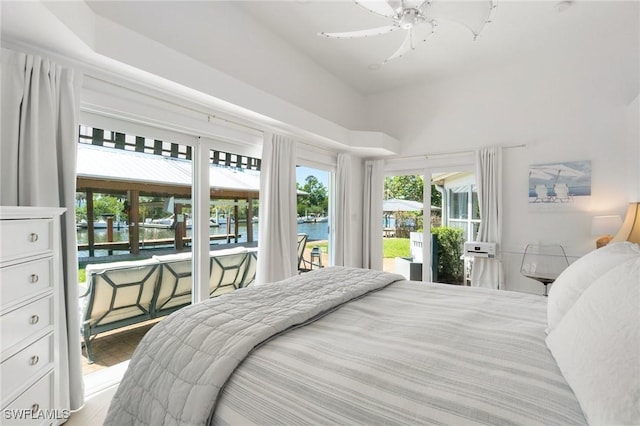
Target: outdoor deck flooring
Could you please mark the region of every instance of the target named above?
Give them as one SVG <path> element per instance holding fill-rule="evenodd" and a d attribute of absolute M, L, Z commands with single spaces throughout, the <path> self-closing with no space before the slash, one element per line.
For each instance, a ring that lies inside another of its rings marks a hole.
<path fill-rule="evenodd" d="M 85 350 L 83 346 L 82 352 L 83 360 L 82 365 L 83 375 L 85 375 L 96 372 L 115 365 L 130 359 L 139 342 L 146 333 L 158 322 L 163 318 L 159 318 L 138 324 L 99 334 L 92 342 L 92 348 L 94 356 L 94 364 L 88 364 Z"/>

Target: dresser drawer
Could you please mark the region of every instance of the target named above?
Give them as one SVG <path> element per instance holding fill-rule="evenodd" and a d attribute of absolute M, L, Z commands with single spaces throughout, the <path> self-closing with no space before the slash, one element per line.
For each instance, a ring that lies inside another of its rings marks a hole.
<path fill-rule="evenodd" d="M 53 324 L 53 300 L 51 296 L 38 300 L 30 304 L 0 316 L 0 350 L 3 352 L 8 348 L 25 339 L 28 339 L 49 327 Z"/>
<path fill-rule="evenodd" d="M 51 424 L 55 422 L 55 419 L 47 418 L 51 416 L 58 417 L 57 413 L 52 410 L 53 404 L 52 398 L 53 394 L 53 372 L 44 377 L 28 389 L 2 410 L 2 424 L 15 425 L 34 425 Z"/>
<path fill-rule="evenodd" d="M 50 219 L 35 219 L 33 220 L 6 220 L 0 221 L 0 235 L 2 235 L 0 246 L 0 255 L 2 261 L 12 260 L 20 257 L 44 252 L 53 250 L 53 221 Z"/>
<path fill-rule="evenodd" d="M 53 366 L 53 335 L 49 334 L 30 345 L 3 362 L 0 366 L 0 387 L 1 395 L 6 396 L 14 392 L 20 387 L 29 382 L 33 382 L 38 374 L 42 374 L 43 370 Z"/>
<path fill-rule="evenodd" d="M 0 269 L 0 305 L 4 308 L 22 300 L 26 300 L 45 291 L 53 288 L 53 258 L 45 258 Z"/>

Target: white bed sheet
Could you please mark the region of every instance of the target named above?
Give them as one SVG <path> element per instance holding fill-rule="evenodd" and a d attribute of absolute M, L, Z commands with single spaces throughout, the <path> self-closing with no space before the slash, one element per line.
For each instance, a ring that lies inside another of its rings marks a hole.
<path fill-rule="evenodd" d="M 215 413 L 214 424 L 366 424 L 371 425 L 388 424 L 539 424 L 550 425 L 587 424 L 580 407 L 545 344 L 546 298 L 528 294 L 402 281 L 343 306 L 329 315 L 309 325 L 286 333 L 258 348 L 240 365 L 222 391 Z"/>

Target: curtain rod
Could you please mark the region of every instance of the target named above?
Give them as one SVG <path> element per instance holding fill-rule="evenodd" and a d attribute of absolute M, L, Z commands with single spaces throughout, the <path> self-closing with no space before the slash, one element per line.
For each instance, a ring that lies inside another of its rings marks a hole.
<path fill-rule="evenodd" d="M 443 156 L 454 155 L 471 154 L 475 152 L 475 150 L 467 150 L 465 151 L 459 151 L 455 152 L 443 153 L 425 154 L 424 156 L 427 160 L 431 157 Z M 516 145 L 502 146 L 503 149 L 521 148 L 526 147 L 526 144 L 520 144 Z"/>
<path fill-rule="evenodd" d="M 456 151 L 439 153 L 427 154 L 409 156 L 403 157 L 405 156 L 398 156 L 389 159 L 394 160 L 401 159 L 401 160 L 417 158 L 421 158 L 428 159 L 432 157 L 449 156 L 461 155 L 466 154 L 471 154 L 475 152 L 475 150 L 466 150 L 462 151 Z M 503 149 L 522 148 L 526 147 L 526 144 L 520 144 L 516 145 L 502 146 Z"/>

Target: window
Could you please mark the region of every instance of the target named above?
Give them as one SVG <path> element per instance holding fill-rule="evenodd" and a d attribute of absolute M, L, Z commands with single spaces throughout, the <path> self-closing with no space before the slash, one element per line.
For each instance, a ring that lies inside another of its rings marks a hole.
<path fill-rule="evenodd" d="M 242 243 L 253 246 L 257 246 L 258 236 L 258 214 L 260 179 L 260 160 L 235 154 L 231 154 L 215 150 L 209 150 L 209 201 L 210 233 L 211 245 L 217 242 L 221 244 Z"/>
<path fill-rule="evenodd" d="M 215 140 L 200 146 L 195 137 L 148 128 L 148 133 L 167 137 L 149 137 L 117 131 L 82 125 L 79 130 L 76 207 L 77 231 L 79 254 L 78 268 L 81 285 L 95 275 L 86 265 L 93 264 L 100 270 L 107 270 L 105 263 L 115 263 L 114 269 L 119 268 L 120 261 L 139 262 L 141 266 L 135 273 L 127 274 L 135 277 L 134 282 L 117 282 L 124 274 L 113 273 L 103 279 L 107 285 L 133 286 L 140 282 L 156 280 L 158 288 L 164 288 L 165 281 L 169 280 L 169 294 L 154 296 L 154 282 L 141 292 L 141 300 L 128 301 L 140 311 L 135 313 L 143 319 L 133 324 L 126 318 L 93 329 L 85 336 L 96 363 L 88 364 L 88 350 L 83 350 L 85 374 L 129 359 L 139 340 L 150 327 L 170 312 L 189 304 L 195 294 L 194 281 L 197 272 L 208 275 L 215 260 L 209 253 L 230 245 L 256 246 L 261 160 L 254 157 L 212 148 L 216 146 Z M 234 289 L 235 282 L 227 283 L 228 277 L 246 278 L 247 258 L 239 255 L 237 265 L 218 259 L 222 272 L 215 276 L 220 293 Z M 203 188 L 208 195 L 198 192 L 208 205 L 208 233 L 193 234 L 198 212 L 193 198 L 194 186 Z M 162 274 L 148 265 L 151 257 L 162 263 Z M 210 296 L 210 279 L 202 280 L 204 299 Z M 203 153 L 197 159 L 203 163 L 202 174 L 194 164 L 197 151 Z M 195 264 L 192 260 L 195 253 L 207 260 Z M 160 296 L 166 297 L 161 306 Z M 114 307 L 122 302 L 111 302 Z M 162 315 L 154 314 L 162 309 Z"/>
<path fill-rule="evenodd" d="M 451 227 L 458 228 L 463 230 L 463 236 L 465 241 L 470 241 L 475 240 L 480 223 L 479 206 L 476 185 L 465 185 L 448 188 L 449 207 L 448 224 Z"/>

